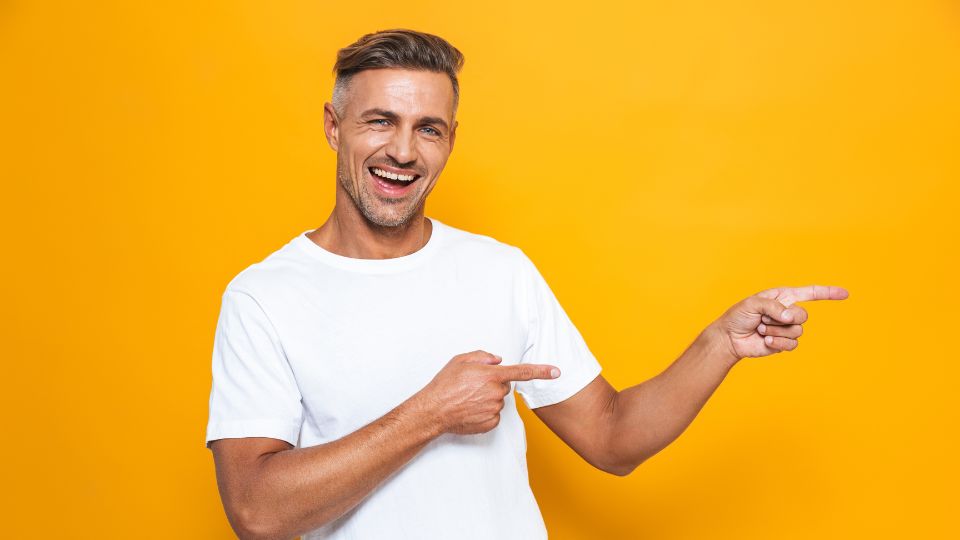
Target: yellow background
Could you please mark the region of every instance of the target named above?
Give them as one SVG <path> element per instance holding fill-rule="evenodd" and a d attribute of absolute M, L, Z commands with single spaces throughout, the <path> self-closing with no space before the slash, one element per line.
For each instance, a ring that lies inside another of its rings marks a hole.
<path fill-rule="evenodd" d="M 420 2 L 36 2 L 0 1 L 0 174 L 2 178 L 4 427 L 4 538 L 230 538 L 204 439 L 213 335 L 221 292 L 231 277 L 307 228 L 319 227 L 333 205 L 335 156 L 322 137 L 322 103 L 330 97 L 335 51 L 368 31 L 403 26 L 440 34 L 466 53 L 457 146 L 426 210 L 430 217 L 522 247 L 535 261 L 618 389 L 641 382 L 665 369 L 703 327 L 735 302 L 766 287 L 817 283 L 848 287 L 849 300 L 803 304 L 811 312 L 799 350 L 738 364 L 685 434 L 626 478 L 605 475 L 580 460 L 526 410 L 531 481 L 552 538 L 944 538 L 957 536 L 957 183 L 960 178 L 960 7 L 949 1 L 666 2 L 626 3 Z"/>

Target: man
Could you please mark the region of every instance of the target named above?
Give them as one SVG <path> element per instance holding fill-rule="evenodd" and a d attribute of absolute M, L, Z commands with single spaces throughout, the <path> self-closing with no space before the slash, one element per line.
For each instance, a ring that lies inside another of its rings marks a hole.
<path fill-rule="evenodd" d="M 219 489 L 229 521 L 241 538 L 421 539 L 449 538 L 544 539 L 547 532 L 527 479 L 525 431 L 516 408 L 514 389 L 543 422 L 590 464 L 614 475 L 625 475 L 680 435 L 738 359 L 794 349 L 808 314 L 796 301 L 846 298 L 843 288 L 815 286 L 766 290 L 741 301 L 708 326 L 673 364 L 654 379 L 618 392 L 600 375 L 601 367 L 532 262 L 518 248 L 424 217 L 424 204 L 454 147 L 461 53 L 440 37 L 407 30 L 392 30 L 366 35 L 338 53 L 334 96 L 324 109 L 325 134 L 337 157 L 336 206 L 322 227 L 301 233 L 276 252 L 237 275 L 226 287 L 215 339 L 207 443 L 214 453 Z"/>

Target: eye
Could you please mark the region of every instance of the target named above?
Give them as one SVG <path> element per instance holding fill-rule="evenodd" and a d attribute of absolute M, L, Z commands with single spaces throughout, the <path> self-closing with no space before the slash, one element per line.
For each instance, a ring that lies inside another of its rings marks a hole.
<path fill-rule="evenodd" d="M 372 119 L 369 123 L 377 125 L 381 125 L 381 126 L 390 124 L 389 123 L 389 121 L 385 119 L 381 118 L 377 119 Z M 379 122 L 384 122 L 381 124 L 376 124 Z"/>
<path fill-rule="evenodd" d="M 422 129 L 430 131 L 427 133 L 433 136 L 439 136 L 440 132 L 435 129 L 431 127 L 425 127 Z"/>

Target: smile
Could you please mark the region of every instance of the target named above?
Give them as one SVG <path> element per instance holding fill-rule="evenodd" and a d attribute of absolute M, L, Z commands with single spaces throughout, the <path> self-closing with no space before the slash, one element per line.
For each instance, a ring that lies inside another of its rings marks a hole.
<path fill-rule="evenodd" d="M 376 191 L 388 199 L 397 199 L 405 197 L 409 194 L 413 193 L 416 185 L 421 176 L 417 174 L 402 174 L 385 170 L 379 167 L 368 167 L 368 171 L 373 181 Z"/>
<path fill-rule="evenodd" d="M 369 170 L 372 174 L 380 178 L 396 182 L 407 183 L 414 181 L 419 178 L 419 175 L 408 175 L 389 172 L 377 167 L 370 167 Z"/>

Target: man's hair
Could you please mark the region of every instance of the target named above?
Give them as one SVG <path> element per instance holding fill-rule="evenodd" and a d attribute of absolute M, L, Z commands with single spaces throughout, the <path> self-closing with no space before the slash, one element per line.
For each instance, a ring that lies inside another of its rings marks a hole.
<path fill-rule="evenodd" d="M 407 29 L 390 29 L 364 35 L 354 43 L 338 51 L 333 71 L 336 75 L 332 103 L 338 115 L 342 115 L 348 86 L 353 75 L 368 69 L 399 68 L 430 71 L 447 74 L 451 81 L 454 95 L 453 109 L 456 113 L 459 99 L 459 89 L 457 74 L 463 66 L 464 58 L 461 52 L 444 39 L 434 35 Z"/>

